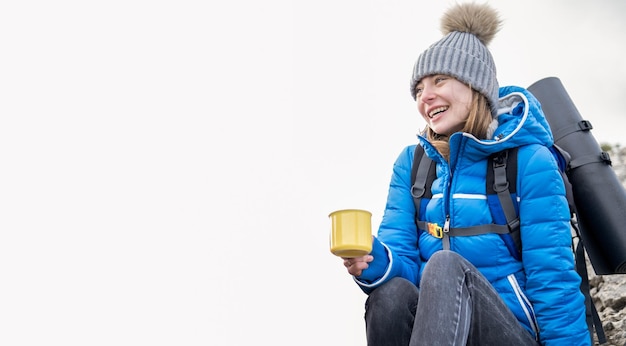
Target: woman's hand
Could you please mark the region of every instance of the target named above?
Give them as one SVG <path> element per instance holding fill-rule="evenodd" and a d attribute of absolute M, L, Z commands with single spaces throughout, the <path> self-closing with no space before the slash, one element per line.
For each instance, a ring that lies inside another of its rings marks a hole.
<path fill-rule="evenodd" d="M 345 266 L 350 274 L 357 277 L 361 275 L 363 270 L 367 269 L 369 266 L 369 262 L 373 261 L 373 256 L 369 255 L 364 256 L 355 258 L 346 258 L 342 257 Z"/>

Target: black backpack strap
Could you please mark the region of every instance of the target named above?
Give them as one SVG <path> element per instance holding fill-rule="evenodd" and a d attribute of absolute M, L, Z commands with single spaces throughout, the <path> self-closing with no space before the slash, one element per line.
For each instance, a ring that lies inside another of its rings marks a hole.
<path fill-rule="evenodd" d="M 591 296 L 589 279 L 583 241 L 579 223 L 574 215 L 576 214 L 575 205 L 572 203 L 572 217 L 570 221 L 571 225 L 575 232 L 575 238 L 577 238 L 578 242 L 575 246 L 575 258 L 576 270 L 581 279 L 580 289 L 585 298 L 586 316 L 586 321 L 592 342 L 593 344 L 593 335 L 594 329 L 597 336 L 599 344 L 605 344 L 607 341 L 604 329 L 596 307 Z M 567 179 L 566 186 L 569 184 L 571 185 L 568 180 Z M 572 249 L 574 249 L 574 242 L 572 242 Z"/>
<path fill-rule="evenodd" d="M 556 144 L 552 144 L 554 145 L 550 148 L 557 161 L 559 167 L 559 171 L 563 180 L 566 192 L 566 196 L 570 210 L 570 214 L 573 218 L 573 216 L 576 212 L 575 202 L 573 196 L 573 191 L 571 182 L 569 180 L 567 173 L 568 169 L 571 169 L 570 165 L 571 159 L 569 153 Z"/>
<path fill-rule="evenodd" d="M 572 169 L 577 168 L 584 165 L 592 163 L 604 163 L 610 166 L 612 165 L 612 161 L 609 154 L 603 151 L 599 154 L 586 155 L 578 157 L 570 161 L 569 168 Z"/>
<path fill-rule="evenodd" d="M 557 131 L 553 131 L 554 142 L 558 142 L 564 137 L 572 133 L 580 131 L 585 131 L 585 132 L 589 131 L 593 129 L 591 122 L 587 120 L 580 120 L 579 122 L 573 123 L 567 126 L 563 126 Z"/>
<path fill-rule="evenodd" d="M 413 197 L 416 211 L 415 218 L 417 224 L 420 229 L 425 229 L 426 223 L 420 220 L 421 202 L 422 198 L 431 198 L 432 194 L 430 188 L 436 176 L 436 163 L 424 153 L 424 149 L 421 145 L 417 145 L 415 149 L 411 175 L 411 194 Z"/>
<path fill-rule="evenodd" d="M 521 254 L 520 220 L 515 206 L 517 202 L 512 195 L 516 192 L 517 176 L 517 156 L 518 148 L 516 147 L 492 155 L 488 161 L 488 165 L 492 168 L 487 170 L 486 189 L 486 194 L 496 194 L 503 214 L 505 218 L 507 230 L 514 244 L 517 253 Z M 492 213 L 496 211 L 492 207 Z"/>
<path fill-rule="evenodd" d="M 447 232 L 449 236 L 473 236 L 477 235 L 493 233 L 498 234 L 506 234 L 510 233 L 508 225 L 490 224 L 483 224 L 485 225 L 480 225 L 465 227 L 460 227 L 456 228 L 451 226 Z"/>
<path fill-rule="evenodd" d="M 517 149 L 505 150 L 491 159 L 494 177 L 493 184 L 493 190 L 497 195 L 499 200 L 509 228 L 511 233 L 519 231 L 520 221 L 514 205 L 510 190 L 510 182 L 507 176 L 507 165 L 513 166 L 515 167 L 509 167 L 509 171 L 513 172 L 517 172 L 517 158 L 513 157 L 517 152 Z"/>
<path fill-rule="evenodd" d="M 575 228 L 578 239 L 578 243 L 576 246 L 575 254 L 576 258 L 576 270 L 581 277 L 581 283 L 580 288 L 585 298 L 586 315 L 586 319 L 592 343 L 593 343 L 593 333 L 595 329 L 599 344 L 603 344 L 607 342 L 606 336 L 597 310 L 590 293 L 590 286 L 582 238 L 580 236 L 580 231 L 573 221 L 571 225 Z"/>

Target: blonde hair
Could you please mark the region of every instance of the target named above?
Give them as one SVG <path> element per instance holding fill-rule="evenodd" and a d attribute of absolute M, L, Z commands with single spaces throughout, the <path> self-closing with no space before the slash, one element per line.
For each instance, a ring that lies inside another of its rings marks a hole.
<path fill-rule="evenodd" d="M 461 131 L 472 134 L 479 139 L 486 139 L 489 126 L 493 120 L 490 107 L 486 97 L 476 90 L 472 89 L 472 98 L 468 117 Z M 449 138 L 448 136 L 435 133 L 429 126 L 426 126 L 424 132 L 427 139 L 439 152 L 446 160 L 449 160 L 450 149 L 449 148 Z"/>

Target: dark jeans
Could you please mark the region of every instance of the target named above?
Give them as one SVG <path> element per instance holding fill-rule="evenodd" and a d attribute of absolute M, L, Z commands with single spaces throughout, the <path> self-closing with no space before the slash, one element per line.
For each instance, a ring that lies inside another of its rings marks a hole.
<path fill-rule="evenodd" d="M 420 289 L 406 279 L 394 278 L 371 292 L 366 302 L 365 317 L 367 341 L 369 346 L 416 345 L 538 345 L 533 337 L 518 321 L 483 275 L 471 264 L 459 255 L 453 252 L 444 250 L 434 254 L 427 263 L 422 276 Z"/>

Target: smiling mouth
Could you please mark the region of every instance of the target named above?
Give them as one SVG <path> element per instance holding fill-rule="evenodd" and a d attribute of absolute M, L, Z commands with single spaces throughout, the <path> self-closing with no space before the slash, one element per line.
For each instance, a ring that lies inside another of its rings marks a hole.
<path fill-rule="evenodd" d="M 443 107 L 439 107 L 431 111 L 428 115 L 428 117 L 432 119 L 432 118 L 441 113 L 445 111 L 450 107 L 446 106 L 441 106 Z"/>

